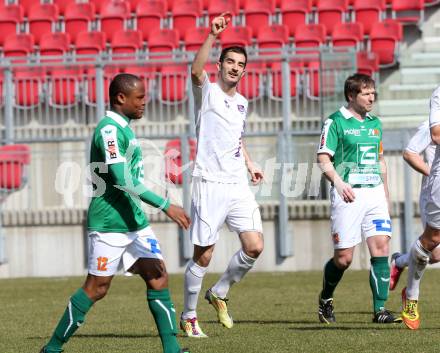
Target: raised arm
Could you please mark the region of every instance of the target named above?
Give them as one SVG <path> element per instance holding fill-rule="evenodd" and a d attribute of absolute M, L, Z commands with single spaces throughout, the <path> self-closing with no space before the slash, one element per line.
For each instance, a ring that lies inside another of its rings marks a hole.
<path fill-rule="evenodd" d="M 230 12 L 225 12 L 220 15 L 212 20 L 211 26 L 211 30 L 207 37 L 205 41 L 197 53 L 191 67 L 191 77 L 194 84 L 198 86 L 202 85 L 203 81 L 203 75 L 204 67 L 209 57 L 209 53 L 218 35 L 226 29 L 230 20 Z"/>

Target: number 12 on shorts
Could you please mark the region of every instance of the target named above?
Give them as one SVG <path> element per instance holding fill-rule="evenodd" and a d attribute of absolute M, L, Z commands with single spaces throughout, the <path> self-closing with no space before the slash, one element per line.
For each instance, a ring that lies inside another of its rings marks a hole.
<path fill-rule="evenodd" d="M 107 257 L 101 257 L 101 256 L 97 258 L 97 270 L 100 271 L 107 271 L 107 267 L 108 259 Z"/>

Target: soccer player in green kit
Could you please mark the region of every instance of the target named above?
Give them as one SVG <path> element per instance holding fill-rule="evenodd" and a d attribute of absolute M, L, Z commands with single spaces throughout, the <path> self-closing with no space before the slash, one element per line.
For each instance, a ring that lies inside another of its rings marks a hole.
<path fill-rule="evenodd" d="M 331 233 L 334 246 L 334 255 L 326 264 L 324 269 L 323 288 L 319 296 L 319 321 L 329 324 L 336 321 L 333 309 L 333 293 L 344 272 L 351 264 L 355 246 L 365 238 L 371 257 L 370 282 L 373 298 L 373 322 L 380 323 L 402 322 L 400 318 L 396 318 L 391 312 L 385 309 L 385 303 L 388 297 L 390 274 L 388 260 L 391 231 L 391 222 L 388 209 L 389 199 L 385 164 L 382 147 L 382 129 L 380 120 L 368 112 L 372 110 L 376 95 L 374 79 L 366 75 L 356 74 L 347 78 L 344 87 L 345 98 L 348 104 L 329 116 L 323 126 L 320 143 L 317 153 L 318 162 L 325 176 L 331 183 Z"/>
<path fill-rule="evenodd" d="M 136 76 L 129 74 L 119 74 L 112 80 L 109 90 L 111 108 L 99 122 L 92 138 L 90 158 L 92 171 L 95 175 L 93 196 L 88 211 L 89 254 L 88 263 L 88 275 L 83 285 L 71 296 L 68 305 L 48 343 L 42 348 L 41 353 L 63 352 L 62 347 L 85 320 L 85 316 L 94 303 L 105 296 L 121 261 L 126 271 L 140 275 L 147 285 L 146 297 L 149 308 L 154 318 L 162 343 L 164 353 L 179 353 L 190 352 L 186 349 L 181 349 L 176 339 L 177 329 L 174 307 L 168 289 L 168 276 L 158 242 L 141 207 L 141 201 L 160 209 L 182 228 L 188 229 L 191 221 L 182 208 L 173 204 L 147 189 L 143 184 L 144 172 L 140 146 L 130 126 L 131 121 L 141 119 L 144 113 L 145 101 L 145 88 L 143 82 Z"/>

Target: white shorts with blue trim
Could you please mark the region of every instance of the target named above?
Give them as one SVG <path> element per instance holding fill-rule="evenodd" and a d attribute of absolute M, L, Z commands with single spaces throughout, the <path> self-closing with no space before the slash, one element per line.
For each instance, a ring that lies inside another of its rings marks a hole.
<path fill-rule="evenodd" d="M 252 192 L 247 184 L 229 184 L 209 181 L 194 176 L 193 183 L 191 214 L 191 218 L 192 222 L 190 232 L 191 239 L 193 244 L 201 246 L 209 246 L 215 244 L 219 238 L 219 232 L 222 226 L 226 223 L 229 229 L 239 234 L 245 232 L 250 231 L 262 233 L 262 222 L 259 207 Z"/>
<path fill-rule="evenodd" d="M 163 260 L 160 246 L 154 233 L 151 227 L 149 226 L 140 230 L 126 233 L 111 232 L 107 233 L 92 231 L 88 231 L 89 241 L 88 266 L 89 274 L 100 276 L 111 276 L 116 273 L 121 262 L 121 259 L 124 271 L 128 271 L 139 258 L 149 258 Z"/>
<path fill-rule="evenodd" d="M 344 202 L 334 187 L 331 190 L 331 235 L 335 249 L 342 249 L 354 247 L 362 241 L 362 237 L 366 238 L 378 235 L 386 235 L 391 237 L 392 231 L 391 222 L 388 209 L 388 206 L 383 185 L 382 184 L 374 187 L 364 188 L 353 188 L 355 195 L 355 200 L 351 203 Z"/>

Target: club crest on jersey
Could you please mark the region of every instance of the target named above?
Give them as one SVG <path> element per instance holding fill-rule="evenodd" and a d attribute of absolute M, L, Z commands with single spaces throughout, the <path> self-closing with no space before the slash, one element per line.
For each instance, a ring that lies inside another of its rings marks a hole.
<path fill-rule="evenodd" d="M 237 105 L 237 107 L 240 113 L 245 113 L 245 107 L 242 105 Z"/>
<path fill-rule="evenodd" d="M 224 102 L 227 109 L 228 108 L 229 110 L 230 106 L 229 103 L 225 98 Z"/>
<path fill-rule="evenodd" d="M 334 244 L 338 244 L 340 242 L 340 238 L 338 233 L 334 233 L 333 232 L 332 237 Z"/>

